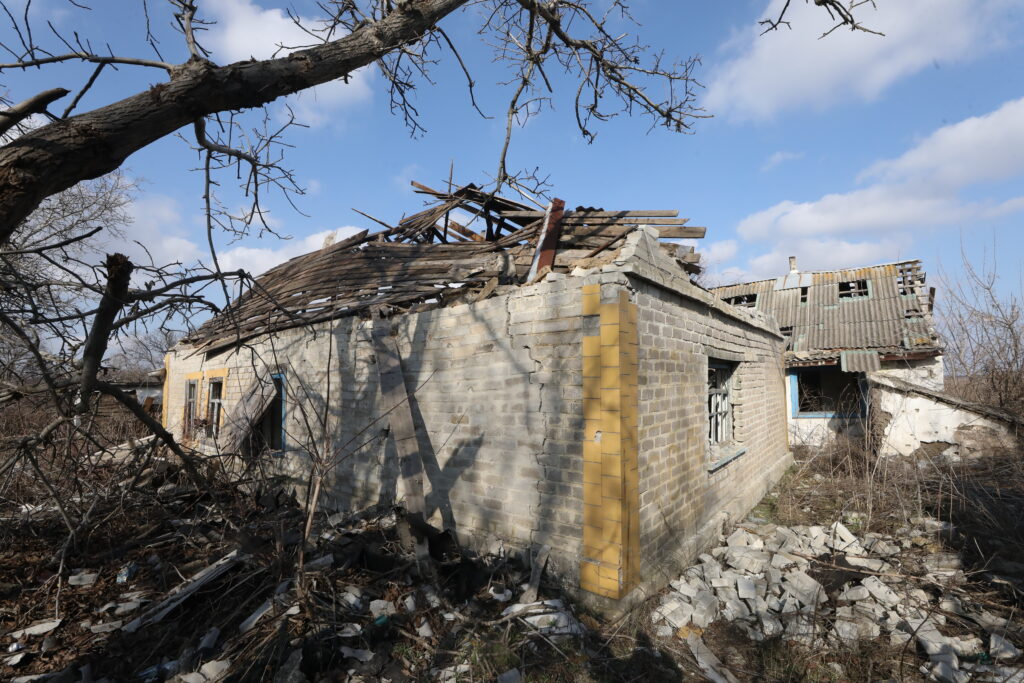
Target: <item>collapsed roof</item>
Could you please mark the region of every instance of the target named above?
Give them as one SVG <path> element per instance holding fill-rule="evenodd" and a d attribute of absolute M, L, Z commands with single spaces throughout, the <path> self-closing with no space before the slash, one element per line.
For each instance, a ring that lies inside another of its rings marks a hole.
<path fill-rule="evenodd" d="M 934 291 L 925 287 L 926 275 L 917 259 L 862 268 L 803 272 L 793 269 L 787 275 L 777 278 L 713 288 L 712 292 L 724 300 L 737 306 L 754 308 L 773 316 L 788 339 L 786 359 L 789 365 L 808 365 L 840 362 L 844 370 L 857 371 L 877 369 L 881 357 L 902 357 L 936 355 L 942 350 L 932 317 Z"/>
<path fill-rule="evenodd" d="M 365 230 L 342 241 L 282 263 L 257 278 L 252 286 L 222 311 L 183 341 L 207 352 L 266 333 L 352 315 L 364 315 L 376 307 L 389 314 L 463 301 L 479 300 L 492 295 L 498 285 L 518 285 L 532 283 L 550 271 L 563 272 L 600 265 L 612 261 L 628 234 L 642 225 L 655 226 L 663 239 L 704 237 L 705 228 L 690 226 L 676 211 L 654 210 L 612 211 L 581 207 L 569 212 L 557 198 L 544 210 L 482 191 L 472 184 L 444 193 L 414 182 L 417 191 L 434 199 L 431 206 L 399 221 L 395 226 L 363 213 L 385 229 L 373 234 Z M 682 271 L 699 272 L 699 255 L 690 247 L 672 243 L 661 244 L 676 259 Z"/>

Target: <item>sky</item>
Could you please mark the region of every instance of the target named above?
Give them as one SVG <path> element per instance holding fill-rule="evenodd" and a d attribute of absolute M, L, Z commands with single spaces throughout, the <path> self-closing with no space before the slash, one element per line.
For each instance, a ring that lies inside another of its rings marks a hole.
<path fill-rule="evenodd" d="M 509 168 L 539 168 L 566 204 L 619 209 L 674 209 L 709 230 L 699 245 L 712 285 L 774 277 L 788 271 L 787 256 L 795 255 L 802 270 L 838 269 L 919 257 L 933 276 L 960 277 L 962 256 L 995 263 L 1004 287 L 1020 287 L 1024 189 L 1024 0 L 881 0 L 860 9 L 863 23 L 884 36 L 841 30 L 820 38 L 831 25 L 818 7 L 794 0 L 788 28 L 762 35 L 758 20 L 777 14 L 782 0 L 632 0 L 635 25 L 621 25 L 673 59 L 700 55 L 698 103 L 706 115 L 685 135 L 654 128 L 643 118 L 620 116 L 600 126 L 592 145 L 583 140 L 573 121 L 571 83 L 554 74 L 551 106 L 514 132 Z M 351 210 L 357 208 L 392 223 L 424 206 L 409 180 L 443 188 L 451 169 L 456 183 L 486 184 L 495 174 L 511 75 L 478 31 L 486 1 L 450 16 L 442 23 L 475 78 L 484 119 L 472 109 L 462 74 L 450 53 L 439 52 L 429 82 L 421 82 L 414 99 L 425 133 L 413 137 L 391 112 L 383 78 L 372 68 L 268 106 L 270 125 L 283 122 L 287 106 L 306 127 L 289 131 L 286 161 L 306 193 L 294 199 L 298 212 L 279 195 L 267 198 L 268 221 L 285 239 L 214 235 L 222 268 L 259 271 L 320 246 L 331 232 L 340 237 L 373 224 Z M 187 145 L 188 129 L 133 154 L 125 168 L 140 184 L 128 233 L 159 260 L 210 263 L 202 210 L 201 158 Z M 283 10 L 314 19 L 314 3 L 261 0 L 205 0 L 200 15 L 213 22 L 200 38 L 217 64 L 273 55 L 278 46 L 306 42 Z M 154 57 L 145 41 L 146 19 L 140 2 L 93 2 L 91 10 L 80 10 L 67 0 L 34 0 L 28 12 L 35 25 L 82 35 L 120 55 Z M 50 87 L 81 88 L 92 69 L 71 65 L 0 75 L 0 91 L 15 101 Z M 134 67 L 105 72 L 78 109 L 100 106 L 165 80 L 161 71 Z M 188 56 L 165 3 L 149 0 L 150 26 L 166 61 L 183 61 Z M 230 207 L 244 204 L 225 176 L 221 198 Z M 56 54 L 60 46 L 49 32 L 35 32 Z M 136 255 L 142 248 L 125 242 L 117 247 Z M 9 26 L 2 31 L 4 43 L 16 40 Z"/>

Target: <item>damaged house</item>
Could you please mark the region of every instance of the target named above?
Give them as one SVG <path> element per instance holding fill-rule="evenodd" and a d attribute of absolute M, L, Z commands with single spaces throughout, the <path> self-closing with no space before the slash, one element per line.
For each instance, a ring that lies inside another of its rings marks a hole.
<path fill-rule="evenodd" d="M 418 186 L 435 204 L 373 234 L 365 232 L 284 263 L 262 275 L 226 309 L 176 346 L 167 356 L 163 422 L 183 442 L 231 466 L 261 468 L 289 477 L 297 489 L 327 509 L 350 510 L 399 502 L 437 527 L 453 530 L 462 544 L 482 550 L 550 548 L 549 566 L 570 590 L 613 600 L 664 584 L 718 536 L 724 522 L 747 513 L 790 463 L 785 414 L 784 337 L 769 316 L 725 301 L 689 281 L 699 256 L 663 239 L 704 237 L 704 229 L 690 226 L 673 211 L 568 209 L 557 199 L 544 211 L 467 187 L 445 193 Z"/>
<path fill-rule="evenodd" d="M 798 271 L 795 257 L 790 257 L 790 272 L 777 278 L 714 288 L 713 293 L 732 305 L 772 316 L 785 338 L 786 406 L 791 443 L 821 446 L 838 434 L 861 436 L 869 429 L 876 438 L 873 445 L 881 455 L 941 454 L 957 456 L 996 447 L 1011 447 L 1021 425 L 1015 417 L 944 394 L 943 348 L 933 320 L 935 289 L 927 287 L 920 261 L 911 260 L 860 268 L 826 271 Z"/>

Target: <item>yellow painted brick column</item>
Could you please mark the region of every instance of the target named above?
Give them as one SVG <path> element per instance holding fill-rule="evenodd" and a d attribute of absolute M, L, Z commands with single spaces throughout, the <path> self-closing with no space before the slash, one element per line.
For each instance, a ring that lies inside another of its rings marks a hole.
<path fill-rule="evenodd" d="M 619 291 L 614 303 L 601 303 L 600 285 L 588 285 L 583 288 L 582 315 L 599 315 L 599 335 L 583 337 L 583 400 L 585 427 L 583 450 L 584 554 L 580 569 L 580 584 L 583 589 L 613 599 L 620 599 L 639 582 L 639 506 L 637 442 L 638 352 L 636 308 L 625 291 Z"/>

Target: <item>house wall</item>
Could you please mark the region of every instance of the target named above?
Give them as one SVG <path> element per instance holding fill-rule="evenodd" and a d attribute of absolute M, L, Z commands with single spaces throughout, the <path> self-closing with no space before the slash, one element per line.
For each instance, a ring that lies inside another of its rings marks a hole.
<path fill-rule="evenodd" d="M 725 522 L 735 522 L 753 508 L 790 463 L 786 432 L 783 373 L 780 340 L 770 333 L 708 308 L 700 301 L 690 300 L 653 286 L 638 286 L 637 295 L 640 342 L 640 402 L 639 419 L 640 509 L 643 574 L 650 579 L 660 575 L 667 581 L 715 540 Z M 711 471 L 712 462 L 724 454 L 709 452 L 707 429 L 708 358 L 737 362 L 732 378 L 734 453 L 740 455 Z"/>
<path fill-rule="evenodd" d="M 1014 427 L 1004 422 L 924 396 L 876 383 L 872 386 L 874 408 L 879 414 L 882 433 L 879 454 L 885 456 L 895 455 L 914 456 L 923 453 L 930 455 L 941 453 L 946 456 L 961 457 L 1015 447 L 1017 440 Z"/>
<path fill-rule="evenodd" d="M 883 361 L 881 369 L 872 373 L 915 384 L 934 391 L 942 391 L 944 387 L 944 363 L 943 356 L 939 355 L 930 358 L 917 360 L 891 360 Z"/>
<path fill-rule="evenodd" d="M 731 307 L 681 278 L 673 279 L 651 234 L 638 230 L 617 263 L 573 277 L 550 274 L 542 283 L 500 291 L 485 301 L 399 316 L 392 321 L 425 467 L 427 513 L 436 525 L 454 529 L 463 544 L 481 550 L 551 545 L 550 567 L 571 589 L 583 581 L 588 591 L 619 598 L 635 586 L 659 587 L 717 537 L 723 522 L 749 511 L 788 464 L 780 335 L 765 321 Z M 329 443 L 330 466 L 322 503 L 331 508 L 352 510 L 402 499 L 404 492 L 386 416 L 382 418 L 370 323 L 350 318 L 260 337 L 240 350 L 205 359 L 183 348 L 168 356 L 166 420 L 180 438 L 187 378 L 224 376 L 226 413 L 242 398 L 261 364 L 285 376 L 286 449 L 260 464 L 287 477 L 302 497 L 313 458 Z M 708 355 L 738 362 L 734 400 L 737 457 L 710 472 L 707 445 L 706 383 Z M 600 578 L 616 581 L 617 589 L 596 590 Z M 602 314 L 584 310 L 584 290 Z M 591 353 L 599 386 L 583 365 Z M 216 445 L 200 437 L 195 444 L 213 454 Z M 616 423 L 622 434 L 613 439 L 607 425 Z M 609 374 L 606 362 L 622 363 Z M 615 320 L 614 340 L 605 338 Z M 327 440 L 320 425 L 327 414 Z M 583 545 L 598 537 L 602 546 Z M 637 260 L 638 244 L 647 256 Z"/>
<path fill-rule="evenodd" d="M 456 530 L 462 543 L 482 549 L 498 542 L 520 547 L 546 543 L 557 549 L 550 561 L 574 577 L 581 543 L 582 509 L 582 417 L 581 287 L 594 280 L 548 276 L 553 280 L 518 288 L 478 303 L 459 305 L 396 317 L 392 322 L 424 461 L 427 513 L 435 524 Z M 405 494 L 386 417 L 381 417 L 381 400 L 368 320 L 348 319 L 284 331 L 252 341 L 248 348 L 205 361 L 200 357 L 187 358 L 187 349 L 173 355 L 168 365 L 168 423 L 176 435 L 181 436 L 186 378 L 227 368 L 224 402 L 227 410 L 240 399 L 260 362 L 283 372 L 286 388 L 286 450 L 268 463 L 270 470 L 285 475 L 303 496 L 313 456 L 323 450 L 322 418 L 326 402 L 331 461 L 322 503 L 334 509 L 353 510 L 400 500 Z M 200 437 L 198 445 L 214 453 L 214 443 Z"/>

